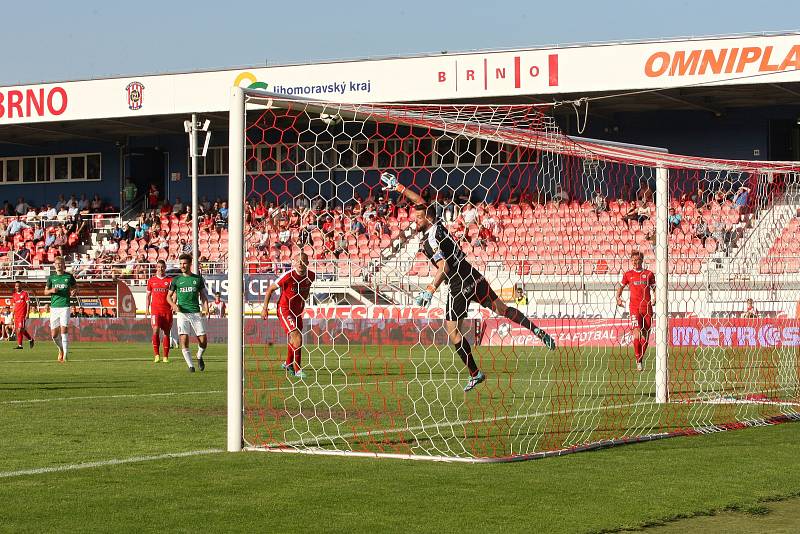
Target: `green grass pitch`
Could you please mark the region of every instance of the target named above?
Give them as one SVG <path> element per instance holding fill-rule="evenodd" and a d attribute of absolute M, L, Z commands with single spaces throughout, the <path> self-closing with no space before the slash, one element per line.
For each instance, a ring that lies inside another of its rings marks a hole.
<path fill-rule="evenodd" d="M 523 463 L 476 465 L 261 453 L 225 454 L 225 367 L 223 346 L 212 346 L 207 354 L 207 370 L 189 374 L 178 351 L 173 350 L 170 364 L 153 364 L 149 344 L 73 344 L 69 364 L 57 365 L 53 344 L 41 340 L 35 350 L 13 351 L 10 342 L 0 346 L 0 532 L 342 532 L 450 532 L 467 528 L 511 532 L 597 532 L 639 527 L 724 509 L 753 507 L 762 501 L 800 494 L 800 476 L 794 467 L 800 425 L 789 424 L 688 438 L 679 438 Z M 357 370 L 350 375 L 403 378 L 399 364 L 394 368 L 363 350 L 366 360 L 353 357 L 343 367 Z M 483 394 L 487 403 L 506 386 L 496 366 Z M 430 371 L 433 381 L 441 377 L 448 392 L 461 384 L 446 368 Z M 262 373 L 265 384 L 282 379 L 271 367 Z M 249 360 L 249 366 L 277 361 L 268 350 L 266 358 Z M 599 389 L 592 395 L 616 395 L 613 390 Z M 580 370 L 573 370 L 576 379 L 589 379 Z M 351 402 L 375 402 L 374 396 Z"/>

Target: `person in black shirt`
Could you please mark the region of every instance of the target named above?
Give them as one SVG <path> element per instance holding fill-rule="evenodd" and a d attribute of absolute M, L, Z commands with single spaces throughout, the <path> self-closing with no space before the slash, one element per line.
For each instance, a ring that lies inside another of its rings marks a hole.
<path fill-rule="evenodd" d="M 469 302 L 474 301 L 492 310 L 498 315 L 506 318 L 530 330 L 552 351 L 557 347 L 551 336 L 531 322 L 528 318 L 516 308 L 508 306 L 500 299 L 482 274 L 469 263 L 466 256 L 437 215 L 436 205 L 427 205 L 421 196 L 411 191 L 401 184 L 393 174 L 383 173 L 380 178 L 386 191 L 397 191 L 415 205 L 416 230 L 422 234 L 422 251 L 437 269 L 432 282 L 416 297 L 416 303 L 421 306 L 428 306 L 440 284 L 447 283 L 449 290 L 445 322 L 450 341 L 470 372 L 470 378 L 464 390 L 469 391 L 485 380 L 485 374 L 479 370 L 473 358 L 470 344 L 462 335 L 463 320 L 467 317 Z"/>

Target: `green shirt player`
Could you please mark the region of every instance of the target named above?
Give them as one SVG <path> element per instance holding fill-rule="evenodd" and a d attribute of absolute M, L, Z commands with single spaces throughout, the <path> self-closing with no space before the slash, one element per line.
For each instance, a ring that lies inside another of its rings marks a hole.
<path fill-rule="evenodd" d="M 70 316 L 70 297 L 77 295 L 77 281 L 71 273 L 66 272 L 64 258 L 60 256 L 55 258 L 54 265 L 56 273 L 48 276 L 44 293 L 46 295 L 50 295 L 50 316 L 51 336 L 58 349 L 58 361 L 62 363 L 67 362 L 68 348 L 68 331 Z"/>
<path fill-rule="evenodd" d="M 200 371 L 204 371 L 205 365 L 202 357 L 207 347 L 206 322 L 204 315 L 208 315 L 208 296 L 202 275 L 191 273 L 192 255 L 183 253 L 179 258 L 181 274 L 173 278 L 170 284 L 167 298 L 170 305 L 177 317 L 177 324 L 181 348 L 190 372 L 195 371 L 189 346 L 189 336 L 191 332 L 197 337 L 198 345 L 197 359 Z"/>

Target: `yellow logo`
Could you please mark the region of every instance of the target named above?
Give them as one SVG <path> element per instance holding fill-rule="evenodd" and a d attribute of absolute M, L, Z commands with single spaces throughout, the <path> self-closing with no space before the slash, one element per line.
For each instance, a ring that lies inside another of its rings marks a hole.
<path fill-rule="evenodd" d="M 251 89 L 267 89 L 268 85 L 267 83 L 258 81 L 255 75 L 248 71 L 244 71 L 237 76 L 234 82 L 234 86 L 241 87 L 244 81 L 248 84 L 243 87 Z"/>

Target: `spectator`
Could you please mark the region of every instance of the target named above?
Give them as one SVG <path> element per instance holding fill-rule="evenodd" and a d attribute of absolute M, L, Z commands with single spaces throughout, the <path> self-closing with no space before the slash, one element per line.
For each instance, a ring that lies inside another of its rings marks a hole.
<path fill-rule="evenodd" d="M 698 216 L 696 225 L 695 226 L 695 237 L 700 239 L 703 246 L 705 246 L 706 241 L 708 237 L 711 237 L 711 233 L 708 226 L 706 222 L 702 216 Z"/>
<path fill-rule="evenodd" d="M 21 220 L 21 216 L 17 215 L 9 224 L 7 229 L 7 233 L 9 237 L 13 237 L 22 231 L 22 230 L 30 228 L 30 226 Z"/>
<path fill-rule="evenodd" d="M 744 186 L 740 186 L 733 198 L 734 206 L 739 213 L 740 217 L 746 214 L 748 206 L 749 198 L 750 188 Z"/>
<path fill-rule="evenodd" d="M 147 205 L 148 209 L 153 210 L 158 208 L 158 205 L 160 196 L 160 192 L 156 184 L 151 183 L 148 190 L 147 195 Z"/>
<path fill-rule="evenodd" d="M 80 198 L 78 202 L 78 208 L 79 212 L 84 213 L 88 212 L 89 210 L 90 204 L 85 194 L 81 194 Z"/>
<path fill-rule="evenodd" d="M 46 204 L 40 216 L 44 220 L 56 220 L 58 212 L 55 207 L 48 204 Z"/>
<path fill-rule="evenodd" d="M 176 199 L 174 204 L 172 207 L 173 214 L 179 217 L 179 216 L 185 212 L 185 207 L 186 207 L 179 196 L 176 196 Z"/>
<path fill-rule="evenodd" d="M 167 216 L 173 213 L 173 207 L 170 203 L 168 199 L 165 199 L 161 205 L 159 212 L 160 217 L 161 216 Z"/>
<path fill-rule="evenodd" d="M 556 183 L 554 195 L 553 194 L 553 199 L 557 206 L 563 203 L 569 202 L 569 197 L 567 193 L 563 188 L 560 183 Z"/>
<path fill-rule="evenodd" d="M 285 246 L 291 249 L 291 231 L 285 222 L 278 234 L 278 241 L 274 245 L 276 249 L 280 249 L 281 247 Z"/>
<path fill-rule="evenodd" d="M 523 306 L 528 304 L 528 299 L 524 292 L 522 287 L 517 287 L 516 290 L 515 302 L 516 306 Z"/>
<path fill-rule="evenodd" d="M 25 216 L 26 220 L 31 223 L 35 223 L 38 219 L 38 215 L 36 210 L 33 206 L 29 206 L 29 208 Z"/>
<path fill-rule="evenodd" d="M 2 215 L 7 216 L 12 216 L 14 213 L 14 208 L 11 203 L 7 200 L 4 203 L 2 211 Z"/>
<path fill-rule="evenodd" d="M 56 236 L 56 232 L 54 228 L 49 228 L 46 236 L 44 245 L 46 249 L 48 249 L 52 246 L 55 241 Z"/>
<path fill-rule="evenodd" d="M 222 218 L 225 222 L 225 227 L 227 227 L 228 214 L 229 212 L 227 202 L 223 201 L 219 209 L 219 213 Z"/>
<path fill-rule="evenodd" d="M 118 242 L 124 238 L 125 237 L 125 233 L 118 223 L 117 223 L 112 231 L 112 232 L 111 236 L 114 241 Z"/>
<path fill-rule="evenodd" d="M 19 197 L 14 211 L 18 215 L 23 215 L 27 213 L 30 207 L 28 203 L 24 199 L 24 197 Z"/>
<path fill-rule="evenodd" d="M 354 235 L 358 236 L 359 235 L 364 235 L 366 232 L 366 227 L 361 217 L 359 216 L 352 219 L 350 227 L 350 232 Z"/>
<path fill-rule="evenodd" d="M 344 232 L 339 231 L 336 243 L 336 247 L 333 254 L 336 259 L 339 259 L 342 254 L 348 254 L 348 242 Z"/>
<path fill-rule="evenodd" d="M 67 208 L 67 202 L 63 194 L 58 196 L 58 200 L 55 205 L 56 210 L 59 211 L 63 208 Z"/>
<path fill-rule="evenodd" d="M 191 243 L 187 243 L 187 239 L 181 239 L 180 242 L 180 250 L 182 254 L 193 254 L 193 246 Z"/>
<path fill-rule="evenodd" d="M 709 195 L 707 190 L 704 187 L 702 183 L 700 183 L 697 190 L 691 197 L 691 199 L 694 203 L 697 208 L 702 208 L 707 204 Z"/>
<path fill-rule="evenodd" d="M 312 234 L 312 230 L 313 226 L 309 225 L 301 227 L 299 234 L 297 245 L 301 248 L 307 245 L 313 247 L 314 243 Z"/>
<path fill-rule="evenodd" d="M 675 208 L 669 208 L 668 222 L 669 226 L 669 233 L 671 234 L 675 229 L 679 228 L 682 221 L 682 214 L 676 213 Z"/>
<path fill-rule="evenodd" d="M 138 189 L 136 185 L 131 178 L 126 178 L 125 185 L 123 189 L 124 205 L 125 208 L 130 208 L 133 204 L 136 199 L 138 193 Z"/>
<path fill-rule="evenodd" d="M 147 234 L 146 230 L 143 228 L 141 224 L 137 224 L 135 228 L 135 230 L 134 235 L 135 239 L 144 239 Z"/>
<path fill-rule="evenodd" d="M 754 303 L 752 298 L 748 298 L 746 301 L 746 310 L 742 313 L 742 318 L 750 319 L 754 319 L 759 317 L 759 313 L 755 307 L 754 308 Z"/>
<path fill-rule="evenodd" d="M 103 203 L 100 197 L 96 193 L 90 203 L 90 213 L 100 213 L 103 207 Z"/>
<path fill-rule="evenodd" d="M 622 218 L 628 228 L 629 226 L 629 222 L 633 220 L 637 221 L 641 227 L 644 222 L 650 218 L 650 210 L 645 200 L 639 199 L 636 203 L 632 204 L 626 213 Z"/>
<path fill-rule="evenodd" d="M 653 201 L 654 195 L 653 191 L 650 186 L 648 182 L 640 182 L 639 187 L 637 198 L 638 200 L 642 200 L 645 204 Z"/>
<path fill-rule="evenodd" d="M 596 189 L 591 201 L 592 210 L 597 216 L 599 220 L 600 213 L 608 211 L 609 209 L 608 203 L 606 197 L 601 193 L 600 189 Z"/>
<path fill-rule="evenodd" d="M 201 210 L 206 213 L 210 211 L 211 207 L 211 203 L 207 198 L 206 196 L 202 196 L 200 201 L 198 205 L 198 209 Z"/>

